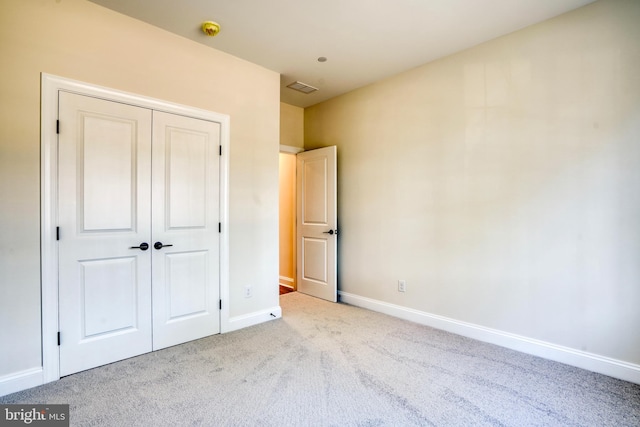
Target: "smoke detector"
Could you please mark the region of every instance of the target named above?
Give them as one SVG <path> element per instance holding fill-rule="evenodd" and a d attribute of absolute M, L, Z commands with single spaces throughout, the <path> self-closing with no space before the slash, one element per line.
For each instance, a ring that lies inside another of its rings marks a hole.
<path fill-rule="evenodd" d="M 203 32 L 208 36 L 213 37 L 217 35 L 220 31 L 220 26 L 218 23 L 211 21 L 206 21 L 204 22 L 203 22 L 201 27 Z"/>
<path fill-rule="evenodd" d="M 286 86 L 287 87 L 300 92 L 307 94 L 311 93 L 318 90 L 318 89 L 314 87 L 304 83 L 297 81 L 296 81 Z"/>

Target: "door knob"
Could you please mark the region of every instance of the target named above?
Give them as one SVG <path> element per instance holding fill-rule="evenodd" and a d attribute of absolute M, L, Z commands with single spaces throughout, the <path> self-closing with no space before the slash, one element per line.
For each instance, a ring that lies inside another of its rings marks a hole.
<path fill-rule="evenodd" d="M 337 230 L 333 231 L 335 230 L 331 230 L 323 232 L 323 234 L 327 234 L 331 235 L 336 234 L 337 236 L 338 232 Z"/>
<path fill-rule="evenodd" d="M 174 245 L 172 244 L 166 244 L 166 245 L 159 241 L 154 243 L 154 247 L 156 250 L 160 250 L 161 249 L 164 247 L 170 247 Z"/>
<path fill-rule="evenodd" d="M 143 251 L 147 250 L 149 248 L 149 244 L 145 242 L 144 242 L 137 246 L 133 246 L 129 248 L 132 249 L 139 249 Z"/>

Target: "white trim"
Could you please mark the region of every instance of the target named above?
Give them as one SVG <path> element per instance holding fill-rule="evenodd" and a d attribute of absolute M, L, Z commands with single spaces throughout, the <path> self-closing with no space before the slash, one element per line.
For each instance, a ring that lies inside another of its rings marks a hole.
<path fill-rule="evenodd" d="M 63 84 L 51 76 L 42 73 L 41 80 L 41 255 L 42 329 L 42 341 L 43 383 L 51 382 L 60 378 L 59 371 L 59 353 L 57 344 L 58 320 L 58 257 L 56 240 L 57 208 L 57 144 L 56 121 L 58 117 L 58 90 Z"/>
<path fill-rule="evenodd" d="M 282 311 L 280 306 L 276 306 L 271 308 L 243 315 L 230 318 L 228 325 L 229 329 L 227 332 L 233 331 L 256 325 L 272 320 L 274 320 L 282 317 Z"/>
<path fill-rule="evenodd" d="M 220 241 L 220 298 L 224 301 L 229 301 L 229 170 L 230 116 L 209 111 L 76 81 L 43 73 L 41 77 L 41 265 L 42 295 L 42 351 L 43 361 L 41 381 L 31 386 L 53 381 L 59 379 L 59 353 L 57 343 L 58 321 L 58 248 L 56 242 L 57 208 L 57 146 L 56 121 L 58 117 L 58 94 L 60 90 L 174 114 L 221 123 L 221 134 L 222 158 L 220 164 L 220 220 L 222 224 L 222 233 Z M 223 305 L 220 315 L 220 333 L 227 332 L 229 309 L 228 303 Z"/>
<path fill-rule="evenodd" d="M 220 299 L 222 302 L 222 308 L 220 312 L 220 333 L 228 332 L 230 291 L 229 288 L 229 241 L 230 237 L 229 202 L 229 176 L 230 154 L 230 120 L 227 115 L 227 120 L 221 131 L 221 137 L 222 153 L 220 165 L 220 220 L 222 227 L 220 238 Z"/>
<path fill-rule="evenodd" d="M 541 357 L 635 383 L 640 385 L 640 365 L 630 363 L 546 342 L 473 324 L 385 302 L 339 291 L 340 301 L 345 303 L 379 312 L 410 321 L 504 347 L 525 353 Z"/>
<path fill-rule="evenodd" d="M 30 388 L 43 384 L 43 371 L 42 367 L 37 367 L 35 368 L 29 369 L 0 377 L 0 396 L 6 395 Z"/>
<path fill-rule="evenodd" d="M 279 276 L 279 285 L 291 288 L 293 289 L 294 287 L 295 280 L 292 278 L 284 276 Z"/>
<path fill-rule="evenodd" d="M 282 153 L 298 154 L 299 153 L 305 151 L 304 148 L 296 147 L 292 146 L 284 145 L 281 144 L 279 150 Z"/>

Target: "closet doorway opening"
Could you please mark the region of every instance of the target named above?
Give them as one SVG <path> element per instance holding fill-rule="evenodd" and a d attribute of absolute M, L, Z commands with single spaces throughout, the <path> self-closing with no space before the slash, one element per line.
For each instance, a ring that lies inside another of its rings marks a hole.
<path fill-rule="evenodd" d="M 41 127 L 41 177 L 42 373 L 43 383 L 57 380 L 64 375 L 128 357 L 129 342 L 120 342 L 91 352 L 91 356 L 109 353 L 106 361 L 98 358 L 87 366 L 82 355 L 79 365 L 63 354 L 62 347 L 70 343 L 93 343 L 102 338 L 115 338 L 144 328 L 143 346 L 133 352 L 141 353 L 229 330 L 229 306 L 220 302 L 228 300 L 228 215 L 228 173 L 229 117 L 213 112 L 54 76 L 42 74 Z M 91 255 L 88 250 L 107 250 L 107 245 L 102 243 L 80 248 L 66 248 L 66 244 L 97 238 L 110 233 L 119 253 Z M 160 258 L 169 258 L 171 274 L 155 281 L 151 256 L 161 268 Z M 177 336 L 163 342 L 162 326 L 155 321 L 168 321 L 171 328 L 186 325 Z M 149 291 L 155 285 L 173 293 L 159 293 L 174 298 L 169 308 Z M 198 328 L 192 323 L 204 319 L 204 332 L 194 337 L 186 337 Z M 159 179 L 150 168 L 155 159 L 154 172 L 166 174 Z M 202 239 L 209 246 L 194 248 Z M 152 193 L 162 189 L 162 196 L 156 193 L 154 207 Z M 73 317 L 70 322 L 63 317 L 68 313 Z M 168 139 L 166 129 L 171 129 L 172 137 Z M 154 156 L 153 135 L 157 135 Z M 66 262 L 78 253 L 75 262 Z M 193 246 L 184 248 L 184 240 Z M 194 190 L 185 194 L 183 187 Z M 198 235 L 182 238 L 192 232 Z M 72 309 L 66 310 L 71 299 Z"/>

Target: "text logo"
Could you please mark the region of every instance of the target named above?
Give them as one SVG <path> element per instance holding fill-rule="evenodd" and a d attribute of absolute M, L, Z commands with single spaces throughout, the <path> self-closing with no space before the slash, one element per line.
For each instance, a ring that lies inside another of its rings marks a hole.
<path fill-rule="evenodd" d="M 69 404 L 53 404 L 49 405 L 43 404 L 32 405 L 26 404 L 5 404 L 0 406 L 0 427 L 11 426 L 27 426 L 50 427 L 69 427 Z"/>

